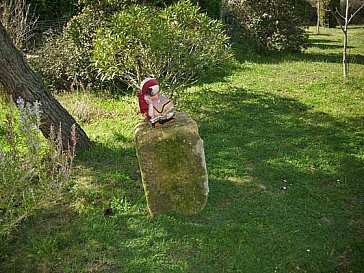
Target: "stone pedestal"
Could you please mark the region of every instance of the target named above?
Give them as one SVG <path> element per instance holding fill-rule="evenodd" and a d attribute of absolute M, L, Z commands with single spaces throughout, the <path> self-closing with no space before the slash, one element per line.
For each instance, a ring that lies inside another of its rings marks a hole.
<path fill-rule="evenodd" d="M 135 131 L 136 150 L 144 188 L 149 210 L 152 215 L 165 212 L 178 212 L 185 215 L 189 215 L 197 213 L 203 209 L 207 201 L 208 193 L 208 179 L 203 144 L 198 132 L 198 127 L 195 121 L 190 118 L 186 113 L 176 113 L 176 121 L 164 124 L 156 128 L 152 128 L 149 122 L 141 122 L 136 126 Z"/>

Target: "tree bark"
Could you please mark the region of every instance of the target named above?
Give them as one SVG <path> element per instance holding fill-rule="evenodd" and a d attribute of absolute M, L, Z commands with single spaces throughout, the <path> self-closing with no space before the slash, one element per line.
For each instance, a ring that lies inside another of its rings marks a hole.
<path fill-rule="evenodd" d="M 0 82 L 3 86 L 6 93 L 15 101 L 20 97 L 25 101 L 31 103 L 37 100 L 41 102 L 42 112 L 42 117 L 40 129 L 45 137 L 49 139 L 51 126 L 53 125 L 56 131 L 61 124 L 62 132 L 62 137 L 63 147 L 68 148 L 68 145 L 72 143 L 71 138 L 71 128 L 74 123 L 76 126 L 76 133 L 77 141 L 76 150 L 81 151 L 88 147 L 91 143 L 88 137 L 81 127 L 77 124 L 75 120 L 67 111 L 51 94 L 42 81 L 28 65 L 23 55 L 14 45 L 7 34 L 4 28 L 0 21 Z"/>

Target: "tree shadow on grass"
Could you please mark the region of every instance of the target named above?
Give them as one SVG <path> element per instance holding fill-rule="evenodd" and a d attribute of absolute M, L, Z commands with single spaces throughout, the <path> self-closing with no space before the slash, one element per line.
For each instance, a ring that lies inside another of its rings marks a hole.
<path fill-rule="evenodd" d="M 314 42 L 316 43 L 311 42 L 310 45 L 310 47 L 322 49 L 322 50 L 329 49 L 341 49 L 344 47 L 340 45 L 325 44 Z M 349 46 L 346 48 L 351 49 L 356 47 Z"/>
<path fill-rule="evenodd" d="M 236 59 L 241 63 L 247 62 L 251 62 L 261 64 L 278 64 L 282 62 L 298 62 L 302 61 L 311 62 L 323 62 L 338 63 L 342 63 L 342 54 L 340 53 L 337 54 L 333 53 L 326 54 L 314 53 L 309 53 L 303 52 L 301 53 L 290 54 L 288 53 L 275 53 L 270 55 L 248 54 L 237 54 Z M 349 54 L 348 58 L 350 63 L 355 64 L 364 64 L 364 55 L 358 54 Z M 320 48 L 326 47 L 327 49 L 331 47 L 336 47 L 329 45 L 321 45 Z M 340 48 L 339 46 L 336 48 Z"/>
<path fill-rule="evenodd" d="M 275 270 L 285 272 L 300 270 L 311 272 L 359 272 L 363 267 L 361 243 L 362 227 L 363 160 L 361 155 L 363 125 L 361 118 L 340 121 L 324 113 L 319 113 L 298 101 L 274 95 L 232 88 L 228 94 L 217 90 L 204 89 L 186 96 L 181 106 L 189 112 L 200 126 L 200 134 L 204 142 L 209 179 L 210 193 L 208 203 L 202 212 L 193 216 L 183 216 L 171 213 L 152 218 L 148 215 L 131 138 L 120 138 L 129 145 L 119 146 L 110 142 L 97 144 L 94 150 L 84 154 L 79 159 L 79 171 L 85 182 L 96 187 L 77 193 L 84 199 L 86 210 L 63 221 L 57 225 L 44 226 L 39 233 L 24 233 L 26 245 L 31 251 L 22 268 L 39 269 L 50 272 L 76 272 L 80 270 L 95 272 L 271 272 Z M 133 208 L 121 209 L 113 215 L 103 216 L 103 205 L 96 203 L 100 193 L 105 193 L 105 199 L 127 195 Z M 43 225 L 36 219 L 28 225 Z M 348 263 L 342 263 L 344 253 Z M 12 263 L 19 264 L 19 258 Z"/>
<path fill-rule="evenodd" d="M 118 249 L 110 249 L 119 243 L 115 240 L 123 241 L 132 238 L 138 237 L 139 233 L 129 229 L 126 222 L 135 217 L 149 218 L 147 210 L 137 162 L 132 140 L 117 132 L 112 132 L 114 142 L 95 142 L 91 149 L 78 155 L 73 170 L 74 176 L 62 197 L 55 197 L 58 201 L 41 210 L 36 214 L 25 221 L 12 238 L 7 239 L 7 243 L 0 243 L 0 251 L 2 258 L 0 262 L 0 272 L 90 272 L 108 270 L 112 272 L 121 270 L 119 266 L 114 266 L 111 256 L 121 254 L 127 248 L 118 245 Z M 112 208 L 111 213 L 105 213 L 108 207 Z"/>
<path fill-rule="evenodd" d="M 310 38 L 309 40 L 309 44 L 313 43 L 318 44 L 336 43 L 338 41 L 333 40 L 325 39 L 316 38 L 317 37 L 313 36 L 314 38 Z"/>
<path fill-rule="evenodd" d="M 204 141 L 207 166 L 209 174 L 210 192 L 208 203 L 202 212 L 193 216 L 183 216 L 171 213 L 152 218 L 144 211 L 116 215 L 105 220 L 103 233 L 90 228 L 92 220 L 99 230 L 104 222 L 97 217 L 87 218 L 83 230 L 86 243 L 79 242 L 78 246 L 93 250 L 92 240 L 97 246 L 97 250 L 107 261 L 107 271 L 124 270 L 131 272 L 237 272 L 270 272 L 274 269 L 285 272 L 300 269 L 310 272 L 331 271 L 357 271 L 362 267 L 360 244 L 355 243 L 361 235 L 360 226 L 362 222 L 360 195 L 362 191 L 363 161 L 360 157 L 361 133 L 363 126 L 359 118 L 342 122 L 324 113 L 317 112 L 307 106 L 292 99 L 240 89 L 231 89 L 229 93 L 206 89 L 186 96 L 182 106 L 195 118 L 200 127 L 200 135 Z M 122 162 L 126 154 L 131 156 L 132 150 L 122 151 L 100 147 L 100 154 L 112 154 Z M 341 256 L 349 251 L 346 257 L 351 262 L 343 266 Z M 113 181 L 103 181 L 112 189 Z M 102 159 L 103 163 L 116 161 L 111 159 Z M 90 260 L 92 255 L 82 254 Z M 315 255 L 306 254 L 313 250 Z M 135 190 L 130 189 L 131 196 Z"/>
<path fill-rule="evenodd" d="M 244 48 L 237 46 L 234 49 L 236 59 L 241 63 L 247 62 L 251 62 L 261 64 L 277 64 L 282 62 L 293 61 L 321 62 L 342 63 L 342 53 L 307 53 L 306 51 L 299 53 L 275 52 L 267 54 L 262 54 L 247 52 L 249 53 L 244 52 Z M 308 47 L 318 48 L 322 50 L 331 49 L 342 49 L 344 45 L 338 44 L 337 40 L 324 39 L 319 36 L 326 36 L 323 34 L 315 36 L 311 36 L 308 42 Z M 364 64 L 364 55 L 360 54 L 349 54 L 349 63 Z M 352 49 L 356 47 L 348 45 L 348 49 Z"/>
<path fill-rule="evenodd" d="M 310 38 L 309 40 L 308 47 L 312 47 L 322 49 L 322 50 L 329 49 L 342 49 L 343 47 L 343 45 L 341 44 L 337 44 L 337 41 L 333 40 L 324 39 L 316 38 Z M 346 47 L 349 49 L 355 48 L 354 46 L 350 46 L 350 45 Z"/>
<path fill-rule="evenodd" d="M 325 33 L 321 33 L 317 34 L 312 32 L 309 34 L 312 35 L 314 37 L 322 36 L 327 37 L 332 36 L 332 34 Z"/>
<path fill-rule="evenodd" d="M 296 58 L 292 58 L 292 60 L 298 61 L 317 62 L 325 62 L 338 63 L 342 63 L 342 54 L 315 54 L 311 53 L 305 54 L 307 53 L 301 53 L 296 56 Z M 349 54 L 348 56 L 348 60 L 349 64 L 364 64 L 364 55 L 358 54 Z"/>
<path fill-rule="evenodd" d="M 307 158 L 306 152 L 310 151 L 309 155 L 313 161 L 317 157 L 311 154 L 324 149 L 325 154 L 331 154 L 338 153 L 344 155 L 357 153 L 355 145 L 359 139 L 348 134 L 348 132 L 360 132 L 359 128 L 363 127 L 361 118 L 351 119 L 350 123 L 341 122 L 324 113 L 317 113 L 303 104 L 291 99 L 269 94 L 249 92 L 237 89 L 231 89 L 228 94 L 212 90 L 204 90 L 199 94 L 200 98 L 194 98 L 188 102 L 188 109 L 198 112 L 202 137 L 211 144 L 207 147 L 213 148 L 212 164 L 216 163 L 217 168 L 220 164 L 217 154 L 234 156 L 234 158 L 227 157 L 227 161 L 234 162 L 243 154 L 245 158 L 253 162 L 259 155 L 259 161 L 269 161 L 276 156 L 281 157 L 290 156 Z M 352 169 L 346 175 L 352 174 Z M 244 173 L 241 166 L 240 171 Z"/>
<path fill-rule="evenodd" d="M 95 195 L 95 198 L 103 197 L 104 202 L 113 197 L 114 194 L 118 192 L 127 198 L 128 202 L 135 203 L 143 196 L 143 190 L 140 178 L 139 168 L 134 147 L 133 139 L 131 139 L 115 131 L 112 139 L 108 140 L 108 143 L 98 143 L 90 150 L 83 153 L 79 159 L 76 169 L 84 170 L 91 173 L 92 177 L 91 184 L 95 185 L 98 190 L 98 195 Z M 113 146 L 112 142 L 126 144 L 121 147 L 117 144 Z M 96 200 L 89 200 L 90 203 Z"/>
<path fill-rule="evenodd" d="M 294 268 L 301 268 L 310 272 L 345 270 L 358 270 L 362 265 L 359 245 L 353 242 L 363 234 L 360 225 L 353 226 L 350 222 L 363 221 L 360 211 L 360 191 L 362 193 L 363 161 L 360 157 L 361 133 L 364 125 L 358 120 L 342 122 L 324 113 L 318 113 L 297 101 L 269 94 L 257 94 L 243 90 L 236 89 L 226 93 L 221 93 L 215 90 L 205 90 L 189 96 L 184 105 L 196 116 L 200 127 L 200 133 L 205 143 L 205 151 L 210 180 L 210 194 L 208 204 L 202 214 L 192 217 L 184 217 L 175 215 L 163 216 L 153 224 L 168 234 L 162 239 L 176 242 L 180 249 L 174 248 L 167 255 L 173 255 L 176 260 L 186 262 L 190 270 L 209 272 L 220 272 L 224 270 L 231 272 L 269 272 L 277 265 L 279 270 L 288 271 Z M 340 257 L 346 248 L 352 249 L 349 268 L 340 268 Z M 315 248 L 318 254 L 313 257 L 306 255 L 309 248 Z M 333 251 L 329 253 L 324 251 L 327 246 Z M 190 258 L 195 254 L 202 260 Z"/>

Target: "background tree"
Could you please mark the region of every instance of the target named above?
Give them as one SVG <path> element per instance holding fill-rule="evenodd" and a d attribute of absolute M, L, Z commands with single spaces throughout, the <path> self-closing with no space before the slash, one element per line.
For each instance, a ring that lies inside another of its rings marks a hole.
<path fill-rule="evenodd" d="M 337 26 L 337 22 L 335 18 L 330 11 L 331 10 L 335 10 L 340 8 L 340 0 L 319 0 L 320 2 L 320 11 L 319 9 L 320 17 L 320 25 L 324 27 L 328 27 L 332 28 Z"/>
<path fill-rule="evenodd" d="M 320 31 L 320 27 L 336 27 L 337 23 L 335 17 L 330 14 L 329 10 L 332 9 L 336 9 L 340 8 L 340 0 L 309 0 L 309 4 L 310 3 L 312 7 L 315 7 L 316 13 L 316 32 L 318 35 Z"/>
<path fill-rule="evenodd" d="M 338 9 L 330 9 L 330 10 L 335 17 L 340 27 L 343 32 L 343 73 L 344 81 L 347 77 L 348 71 L 348 58 L 347 54 L 348 40 L 348 26 L 349 24 L 356 15 L 363 9 L 364 5 L 363 0 L 360 5 L 357 5 L 357 9 L 350 12 L 350 9 L 351 3 L 349 0 L 345 0 L 345 6 L 344 4 L 345 12 L 343 15 Z"/>
<path fill-rule="evenodd" d="M 322 1 L 318 0 L 316 2 L 316 8 L 317 18 L 316 29 L 316 33 L 319 34 L 320 32 L 320 22 L 321 14 L 320 16 L 321 12 L 321 2 Z"/>
<path fill-rule="evenodd" d="M 352 18 L 351 23 L 352 24 L 364 24 L 364 9 L 361 9 L 360 8 L 360 7 L 364 2 L 363 0 L 350 0 L 349 10 L 349 14 L 353 14 L 355 11 L 359 9 L 358 13 Z M 340 11 L 343 15 L 345 13 L 346 5 L 346 0 L 341 0 L 340 3 Z"/>
<path fill-rule="evenodd" d="M 28 65 L 22 54 L 14 45 L 7 34 L 4 27 L 0 21 L 0 81 L 6 93 L 15 101 L 20 97 L 26 101 L 32 103 L 36 101 L 40 101 L 42 105 L 42 117 L 40 129 L 45 137 L 49 138 L 51 134 L 51 128 L 52 124 L 56 128 L 62 127 L 62 139 L 64 147 L 68 147 L 71 139 L 72 125 L 76 124 L 76 128 L 77 144 L 76 149 L 79 151 L 85 149 L 90 145 L 90 141 L 83 129 L 78 125 L 75 120 L 49 92 L 41 80 Z"/>

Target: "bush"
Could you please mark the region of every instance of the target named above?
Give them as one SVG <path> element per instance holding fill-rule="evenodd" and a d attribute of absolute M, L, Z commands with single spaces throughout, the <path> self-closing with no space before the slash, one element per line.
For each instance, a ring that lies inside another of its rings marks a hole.
<path fill-rule="evenodd" d="M 130 4 L 143 2 L 139 0 L 107 0 L 93 1 L 83 0 L 86 6 L 80 14 L 72 18 L 68 23 L 62 35 L 52 34 L 48 36 L 46 45 L 39 53 L 39 58 L 32 60 L 33 66 L 42 76 L 47 85 L 54 90 L 91 89 L 108 89 L 112 91 L 126 90 L 129 85 L 134 86 L 145 76 L 152 75 L 163 78 L 168 87 L 183 83 L 187 84 L 196 79 L 208 69 L 213 69 L 224 59 L 228 58 L 230 54 L 227 42 L 228 37 L 224 34 L 220 23 L 209 18 L 206 14 L 200 13 L 198 8 L 187 1 L 171 4 L 176 0 L 165 1 L 153 0 L 147 6 L 135 5 Z"/>
<path fill-rule="evenodd" d="M 52 33 L 46 34 L 46 39 L 45 46 L 39 50 L 39 58 L 32 60 L 33 66 L 42 76 L 46 84 L 53 90 L 90 89 L 88 88 L 100 89 L 111 84 L 101 82 L 97 77 L 94 66 L 90 66 L 91 62 L 94 34 L 95 35 L 97 29 L 102 27 L 110 16 L 116 12 L 128 6 L 134 0 L 127 0 L 121 1 L 115 0 L 89 1 L 81 1 L 85 6 L 81 13 L 73 17 L 67 24 L 62 34 Z"/>
<path fill-rule="evenodd" d="M 114 16 L 106 27 L 99 30 L 96 37 L 92 60 L 102 80 L 112 81 L 118 78 L 134 88 L 146 76 L 153 75 L 163 81 L 164 85 L 172 90 L 177 86 L 185 85 L 197 79 L 209 70 L 214 69 L 231 54 L 227 43 L 228 37 L 224 34 L 220 23 L 211 19 L 205 13 L 200 13 L 198 8 L 187 1 L 181 1 L 178 3 L 159 10 L 154 7 L 133 5 L 127 10 L 122 11 Z"/>
<path fill-rule="evenodd" d="M 200 7 L 202 12 L 204 12 L 209 16 L 212 18 L 216 19 L 220 19 L 221 0 L 190 0 L 191 3 Z M 178 0 L 150 0 L 146 2 L 149 4 L 147 5 L 162 7 L 164 7 L 178 3 Z M 144 1 L 139 1 L 139 3 L 143 2 Z"/>
<path fill-rule="evenodd" d="M 302 5 L 309 4 L 305 1 L 299 0 L 266 0 L 262 1 L 248 0 L 243 1 L 229 1 L 226 7 L 227 13 L 225 16 L 226 20 L 232 27 L 233 31 L 238 31 L 239 35 L 256 51 L 262 52 L 279 51 L 289 51 L 294 52 L 301 51 L 306 45 L 308 37 L 302 26 L 304 20 L 302 10 Z"/>
<path fill-rule="evenodd" d="M 99 13 L 95 12 L 91 8 L 86 8 L 81 14 L 72 18 L 68 23 L 62 34 L 53 33 L 51 32 L 46 34 L 46 39 L 45 46 L 39 50 L 39 58 L 32 60 L 32 64 L 36 70 L 40 73 L 46 84 L 53 90 L 69 90 L 82 88 L 99 87 L 101 83 L 97 81 L 94 68 L 90 66 L 91 53 L 93 37 L 96 30 L 102 23 L 102 18 Z"/>
<path fill-rule="evenodd" d="M 47 87 L 53 90 L 66 90 L 70 89 L 73 84 L 74 80 L 72 76 L 73 74 L 71 70 L 72 65 L 69 61 L 69 50 L 67 45 L 63 39 L 63 35 L 58 33 L 48 32 L 45 37 L 45 46 L 39 49 L 37 53 L 38 57 L 29 59 L 30 63 L 34 69 L 40 75 Z"/>
<path fill-rule="evenodd" d="M 52 131 L 49 142 L 45 141 L 39 132 L 41 110 L 39 101 L 32 104 L 25 103 L 20 97 L 17 102 L 19 112 L 13 105 L 9 108 L 0 100 L 2 108 L 0 115 L 4 121 L 0 125 L 0 220 L 0 236 L 9 235 L 14 228 L 24 219 L 46 204 L 50 199 L 54 200 L 54 195 L 61 186 L 68 180 L 71 169 L 72 161 L 74 157 L 75 139 L 73 145 L 66 150 L 63 149 L 62 144 L 61 132 L 56 132 Z M 3 110 L 8 108 L 6 112 Z"/>

